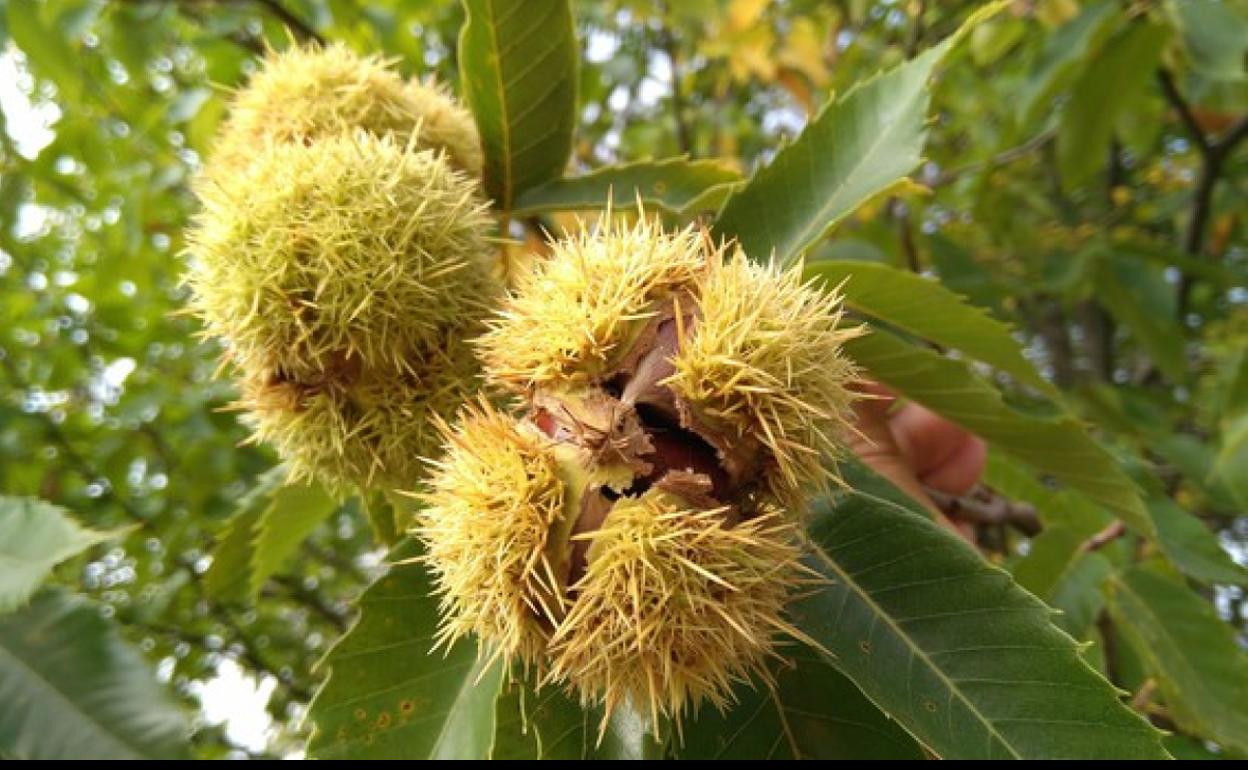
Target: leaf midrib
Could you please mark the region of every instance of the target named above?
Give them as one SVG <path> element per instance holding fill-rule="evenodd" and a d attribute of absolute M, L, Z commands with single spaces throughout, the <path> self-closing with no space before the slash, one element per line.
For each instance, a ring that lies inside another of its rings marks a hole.
<path fill-rule="evenodd" d="M 504 171 L 502 183 L 502 191 L 504 200 L 500 202 L 504 210 L 510 210 L 512 205 L 514 169 L 512 163 L 510 122 L 504 83 L 502 53 L 497 34 L 497 21 L 498 15 L 494 0 L 485 0 L 489 20 L 487 24 L 497 66 L 493 74 L 499 101 L 501 137 L 503 145 L 503 161 Z"/>
<path fill-rule="evenodd" d="M 918 657 L 948 689 L 951 694 L 957 697 L 984 726 L 992 737 L 996 739 L 1016 760 L 1023 758 L 1005 738 L 996 729 L 994 725 L 961 691 L 942 669 L 937 666 L 931 659 L 873 598 L 869 593 L 856 582 L 852 576 L 835 562 L 816 544 L 806 538 L 814 554 L 830 569 L 843 579 L 847 588 L 854 591 L 894 633 L 911 650 L 912 656 Z M 826 651 L 818 650 L 819 654 L 826 657 Z M 835 665 L 835 659 L 829 659 L 829 663 Z M 862 496 L 882 500 L 871 495 Z M 915 736 L 922 743 L 922 738 Z"/>
<path fill-rule="evenodd" d="M 51 692 L 72 711 L 77 713 L 88 723 L 94 726 L 103 737 L 120 747 L 136 758 L 142 758 L 149 757 L 146 753 L 110 731 L 107 726 L 97 720 L 88 712 L 84 710 L 61 690 L 55 683 L 21 659 L 4 644 L 0 644 L 0 657 L 13 662 L 20 670 L 25 672 L 36 681 L 44 683 Z"/>

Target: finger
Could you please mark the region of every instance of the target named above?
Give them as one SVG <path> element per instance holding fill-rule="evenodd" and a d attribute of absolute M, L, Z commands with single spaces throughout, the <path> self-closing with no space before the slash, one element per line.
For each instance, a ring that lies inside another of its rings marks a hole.
<path fill-rule="evenodd" d="M 969 493 L 976 485 L 982 476 L 985 468 L 987 452 L 985 443 L 977 437 L 967 435 L 965 439 L 943 464 L 925 473 L 919 475 L 919 479 L 928 486 L 950 495 L 959 496 Z"/>

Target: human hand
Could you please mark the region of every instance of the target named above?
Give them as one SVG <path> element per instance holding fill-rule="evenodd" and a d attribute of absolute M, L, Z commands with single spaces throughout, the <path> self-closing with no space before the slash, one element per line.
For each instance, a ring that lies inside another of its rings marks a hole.
<path fill-rule="evenodd" d="M 857 435 L 851 439 L 851 448 L 863 462 L 934 512 L 940 520 L 970 540 L 973 533 L 969 523 L 952 521 L 946 517 L 926 493 L 925 487 L 956 497 L 969 493 L 981 479 L 986 461 L 986 446 L 982 440 L 944 418 L 915 403 L 907 403 L 894 410 L 896 395 L 876 383 L 868 383 L 861 388 L 864 394 L 855 407 Z"/>

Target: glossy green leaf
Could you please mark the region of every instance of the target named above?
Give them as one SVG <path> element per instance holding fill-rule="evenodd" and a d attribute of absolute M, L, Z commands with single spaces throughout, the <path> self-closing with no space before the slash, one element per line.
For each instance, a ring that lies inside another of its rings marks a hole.
<path fill-rule="evenodd" d="M 1181 572 L 1204 583 L 1248 584 L 1248 570 L 1236 563 L 1220 545 L 1217 537 L 1201 519 L 1164 497 L 1152 497 L 1147 502 L 1149 513 L 1155 525 L 1161 550 Z"/>
<path fill-rule="evenodd" d="M 1090 438 L 1082 426 L 1072 417 L 1049 419 L 1026 415 L 1007 406 L 997 389 L 973 373 L 965 362 L 944 357 L 936 352 L 906 343 L 894 335 L 878 329 L 845 345 L 848 353 L 874 378 L 911 399 L 943 415 L 987 440 L 992 446 L 1077 489 L 1118 516 L 1136 532 L 1152 536 L 1153 528 L 1134 483 L 1103 448 Z"/>
<path fill-rule="evenodd" d="M 391 570 L 367 589 L 359 601 L 360 618 L 327 655 L 323 663 L 329 674 L 308 709 L 313 732 L 308 744 L 309 756 L 327 759 L 480 759 L 489 756 L 493 740 L 495 702 L 504 679 L 500 662 L 487 666 L 472 643 L 461 642 L 446 652 L 432 650 L 438 619 L 437 599 L 432 595 L 432 583 L 424 567 L 410 560 L 420 554 L 417 546 L 409 540 L 390 553 Z"/>
<path fill-rule="evenodd" d="M 740 174 L 725 164 L 710 160 L 692 160 L 682 157 L 607 166 L 580 176 L 556 179 L 525 191 L 515 200 L 514 213 L 523 215 L 547 211 L 578 210 L 601 210 L 613 205 L 617 209 L 631 208 L 639 201 L 648 210 L 656 209 L 675 215 L 699 209 L 716 209 L 741 179 Z"/>
<path fill-rule="evenodd" d="M 36 595 L 27 608 L 0 617 L 0 755 L 24 759 L 64 760 L 99 759 L 127 760 L 176 758 L 184 754 L 189 726 L 171 696 L 159 685 L 138 651 L 125 642 L 113 624 L 103 618 L 99 608 L 86 601 L 52 589 Z"/>
<path fill-rule="evenodd" d="M 811 649 L 796 643 L 780 651 L 786 662 L 775 666 L 776 686 L 738 686 L 738 703 L 722 714 L 709 708 L 683 726 L 683 741 L 672 746 L 677 758 L 702 760 L 787 759 L 903 760 L 924 758 L 923 750 L 904 730 L 867 699 L 854 684 Z"/>
<path fill-rule="evenodd" d="M 1111 611 L 1118 627 L 1132 638 L 1133 645 L 1157 680 L 1169 712 L 1180 727 L 1239 751 L 1248 751 L 1248 654 L 1237 642 L 1234 629 L 1218 617 L 1212 605 L 1180 583 L 1146 567 L 1134 567 L 1111 581 L 1108 588 Z"/>
<path fill-rule="evenodd" d="M 1084 69 L 1075 85 L 1069 103 L 1064 107 L 1057 137 L 1058 164 L 1063 184 L 1070 189 L 1080 187 L 1106 163 L 1115 122 L 1121 111 L 1140 90 L 1152 84 L 1154 71 L 1169 33 L 1166 27 L 1141 20 L 1129 26 L 1124 32 L 1107 42 L 1103 53 Z"/>
<path fill-rule="evenodd" d="M 1051 611 L 949 530 L 930 520 L 915 503 L 904 507 L 872 493 L 888 483 L 858 466 L 847 490 L 815 507 L 807 528 L 812 547 L 808 565 L 828 580 L 827 586 L 796 602 L 793 610 L 798 627 L 832 654 L 831 663 L 853 680 L 867 696 L 932 751 L 945 758 L 1164 758 L 1159 732 L 1119 701 L 1117 691 L 1084 662 L 1074 641 L 1050 622 Z"/>
<path fill-rule="evenodd" d="M 960 351 L 994 367 L 1041 391 L 1055 395 L 1056 391 L 1024 356 L 1008 325 L 997 320 L 938 283 L 910 272 L 883 265 L 843 261 L 818 261 L 807 266 L 806 275 L 824 278 L 830 286 L 843 284 L 844 301 L 850 308 L 917 336 Z"/>
<path fill-rule="evenodd" d="M 599 742 L 602 716 L 601 708 L 584 709 L 561 689 L 550 685 L 536 691 L 528 683 L 518 682 L 504 688 L 496 703 L 496 730 L 491 758 L 499 760 L 568 760 L 591 759 L 607 760 L 652 759 L 661 757 L 662 745 L 655 741 L 643 721 L 626 706 L 613 713 Z"/>
<path fill-rule="evenodd" d="M 729 198 L 713 228 L 717 236 L 737 239 L 747 254 L 758 261 L 773 258 L 782 263 L 791 263 L 864 202 L 897 186 L 919 164 L 926 135 L 926 118 L 930 97 L 929 82 L 937 65 L 969 30 L 1000 10 L 1003 4 L 995 3 L 976 11 L 958 32 L 909 61 L 869 79 L 826 105 L 795 141 L 780 151 L 770 164 L 758 170 L 749 182 Z"/>
<path fill-rule="evenodd" d="M 82 528 L 61 508 L 37 499 L 0 496 L 0 614 L 10 612 L 25 603 L 56 564 L 79 553 L 92 545 L 109 539 L 112 535 Z"/>
<path fill-rule="evenodd" d="M 570 156 L 576 117 L 578 47 L 568 0 L 464 0 L 467 17 L 461 32 L 458 53 L 462 88 L 478 125 L 485 156 L 484 182 L 486 191 L 504 211 L 511 210 L 518 194 L 562 175 Z"/>

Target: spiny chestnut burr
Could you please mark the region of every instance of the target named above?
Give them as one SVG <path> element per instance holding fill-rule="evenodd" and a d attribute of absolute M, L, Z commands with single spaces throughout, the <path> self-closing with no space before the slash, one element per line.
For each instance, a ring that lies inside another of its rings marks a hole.
<path fill-rule="evenodd" d="M 356 130 L 306 143 L 271 144 L 261 147 L 244 169 L 202 177 L 197 188 L 203 207 L 188 235 L 190 308 L 205 324 L 207 334 L 225 340 L 227 360 L 238 373 L 242 394 L 239 404 L 258 439 L 273 443 L 295 477 L 315 477 L 333 486 L 380 483 L 410 485 L 420 477 L 421 457 L 433 449 L 436 439 L 429 414 L 450 414 L 475 387 L 476 365 L 465 338 L 481 331 L 480 321 L 501 290 L 492 277 L 491 219 L 475 181 L 450 166 L 441 153 Z"/>
<path fill-rule="evenodd" d="M 434 82 L 406 81 L 379 57 L 362 57 L 339 43 L 326 46 L 295 47 L 283 52 L 270 52 L 259 71 L 232 98 L 229 114 L 212 148 L 211 174 L 229 176 L 247 165 L 258 149 L 268 144 L 293 142 L 309 144 L 320 139 L 362 130 L 377 137 L 391 137 L 400 147 L 413 141 L 418 149 L 443 150 L 452 166 L 477 179 L 482 173 L 482 156 L 479 137 L 473 118 L 442 86 Z"/>
<path fill-rule="evenodd" d="M 783 635 L 801 635 L 786 622 L 783 609 L 793 587 L 805 581 L 798 533 L 805 495 L 835 479 L 835 459 L 845 435 L 855 369 L 840 347 L 860 330 L 842 326 L 839 296 L 803 282 L 799 270 L 754 263 L 692 229 L 670 234 L 646 219 L 628 227 L 605 218 L 596 229 L 555 243 L 551 255 L 522 278 L 478 342 L 487 382 L 520 398 L 521 414 L 513 418 L 482 403 L 465 410 L 456 426 L 442 426 L 447 452 L 436 461 L 416 527 L 443 603 L 443 643 L 475 633 L 495 655 L 514 661 L 608 712 L 629 701 L 658 725 L 662 717 L 678 719 L 705 702 L 724 708 L 736 682 L 768 677 L 766 662 Z"/>

